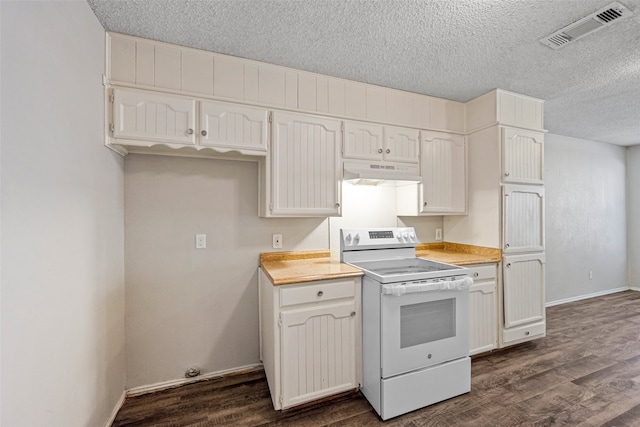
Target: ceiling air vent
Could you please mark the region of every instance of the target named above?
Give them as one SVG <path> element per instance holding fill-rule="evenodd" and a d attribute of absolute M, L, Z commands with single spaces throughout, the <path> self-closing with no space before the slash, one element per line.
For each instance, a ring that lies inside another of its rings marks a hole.
<path fill-rule="evenodd" d="M 590 15 L 583 18 L 539 40 L 543 44 L 553 49 L 559 49 L 567 44 L 605 27 L 617 22 L 623 18 L 633 15 L 634 13 L 618 2 L 614 2 Z"/>

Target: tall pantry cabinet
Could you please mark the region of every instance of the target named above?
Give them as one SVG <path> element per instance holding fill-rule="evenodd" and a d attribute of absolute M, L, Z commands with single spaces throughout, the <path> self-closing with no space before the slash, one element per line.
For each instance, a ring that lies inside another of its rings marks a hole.
<path fill-rule="evenodd" d="M 499 299 L 500 325 L 498 329 L 499 347 L 528 341 L 545 336 L 546 328 L 544 298 L 544 152 L 543 101 L 500 90 L 495 90 L 467 103 L 468 151 L 470 160 L 468 170 L 468 216 L 444 217 L 444 231 L 448 241 L 501 248 L 503 254 L 499 284 Z"/>

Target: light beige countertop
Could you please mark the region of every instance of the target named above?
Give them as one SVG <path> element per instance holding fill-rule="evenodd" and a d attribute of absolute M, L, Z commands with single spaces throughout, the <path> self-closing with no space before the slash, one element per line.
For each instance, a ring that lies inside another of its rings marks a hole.
<path fill-rule="evenodd" d="M 422 258 L 445 263 L 459 265 L 469 265 L 487 263 L 496 263 L 501 261 L 501 249 L 445 242 L 435 242 L 433 243 L 427 243 L 419 244 L 416 249 L 416 256 Z"/>
<path fill-rule="evenodd" d="M 278 252 L 262 253 L 260 256 L 260 264 L 264 272 L 274 285 L 282 285 L 320 280 L 326 280 L 346 277 L 363 276 L 361 270 L 359 269 L 330 258 L 330 251 L 320 250 L 318 251 L 290 252 Z"/>
<path fill-rule="evenodd" d="M 330 258 L 330 252 L 326 250 L 317 250 L 315 251 L 285 252 L 269 252 L 260 254 L 260 265 L 267 276 L 275 286 L 282 285 L 340 278 L 359 276 L 363 274 L 359 269 Z M 458 265 L 468 265 L 501 262 L 501 253 L 500 249 L 444 242 L 431 243 L 419 244 L 416 249 L 416 256 L 440 262 Z"/>

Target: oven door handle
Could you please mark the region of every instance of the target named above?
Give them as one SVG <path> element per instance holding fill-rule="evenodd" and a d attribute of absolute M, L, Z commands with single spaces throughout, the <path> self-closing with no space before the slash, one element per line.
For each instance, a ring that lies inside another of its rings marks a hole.
<path fill-rule="evenodd" d="M 457 280 L 442 280 L 435 282 L 425 283 L 421 283 L 399 284 L 401 283 L 386 284 L 382 285 L 382 294 L 385 295 L 401 296 L 408 293 L 415 293 L 437 291 L 456 291 L 467 290 L 473 284 L 473 280 L 469 277 L 465 277 Z"/>

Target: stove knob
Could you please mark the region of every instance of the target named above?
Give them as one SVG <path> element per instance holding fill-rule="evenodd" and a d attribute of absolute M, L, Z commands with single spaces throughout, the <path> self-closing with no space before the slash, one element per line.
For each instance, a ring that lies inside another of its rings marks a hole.
<path fill-rule="evenodd" d="M 414 233 L 410 233 L 409 236 L 411 240 L 415 240 L 416 238 L 415 234 Z"/>
<path fill-rule="evenodd" d="M 407 240 L 409 236 L 408 237 L 408 233 L 404 233 L 403 236 L 404 239 Z"/>
<path fill-rule="evenodd" d="M 360 238 L 360 237 L 359 233 L 356 233 L 353 240 L 354 240 L 354 244 L 357 244 L 359 242 Z"/>
<path fill-rule="evenodd" d="M 350 232 L 345 238 L 345 240 L 347 243 L 347 245 L 350 241 L 351 243 L 352 238 Z"/>
<path fill-rule="evenodd" d="M 397 235 L 398 236 L 396 236 L 399 241 L 402 241 L 402 236 L 399 232 Z"/>

